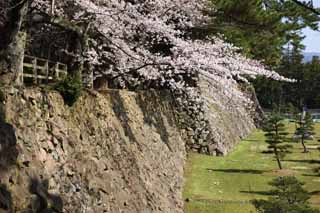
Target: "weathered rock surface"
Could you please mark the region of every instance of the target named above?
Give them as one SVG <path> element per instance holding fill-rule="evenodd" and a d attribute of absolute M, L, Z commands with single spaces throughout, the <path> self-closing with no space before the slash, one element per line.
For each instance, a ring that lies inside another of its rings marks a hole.
<path fill-rule="evenodd" d="M 243 138 L 247 136 L 255 127 L 254 119 L 250 111 L 248 106 L 240 105 L 236 103 L 233 99 L 228 98 L 217 88 L 210 86 L 207 80 L 203 77 L 201 81 L 200 88 L 203 97 L 205 102 L 205 113 L 208 120 L 211 132 L 210 140 L 207 141 L 208 147 L 208 152 L 212 155 L 225 155 Z"/>
<path fill-rule="evenodd" d="M 191 115 L 192 121 L 189 122 L 193 124 L 189 127 L 188 134 L 192 137 L 188 141 L 187 148 L 204 154 L 215 155 L 226 155 L 240 140 L 248 135 L 255 127 L 255 119 L 259 117 L 258 113 L 256 109 L 258 103 L 253 102 L 249 105 L 241 105 L 231 98 L 227 98 L 219 86 L 215 87 L 205 76 L 200 76 L 198 84 L 199 92 L 199 96 L 202 100 L 201 112 L 195 112 L 195 115 Z M 251 94 L 248 94 L 248 98 L 252 99 Z"/>
<path fill-rule="evenodd" d="M 185 145 L 177 128 L 174 111 L 171 106 L 170 97 L 166 93 L 144 92 L 134 93 L 126 91 L 118 91 L 112 90 L 102 93 L 93 93 L 85 92 L 78 102 L 71 108 L 65 105 L 60 95 L 55 92 L 42 92 L 37 89 L 27 89 L 21 92 L 6 92 L 0 108 L 3 119 L 0 122 L 0 212 L 81 212 L 85 213 L 120 212 L 140 213 L 157 212 L 183 212 L 182 192 L 183 180 L 183 170 L 185 159 Z"/>
<path fill-rule="evenodd" d="M 109 90 L 102 93 L 94 92 L 85 92 L 78 102 L 72 107 L 65 105 L 62 98 L 57 92 L 32 89 L 0 91 L 0 212 L 66 212 L 85 213 L 122 212 L 134 213 L 163 212 L 167 213 L 183 212 L 182 190 L 183 184 L 183 169 L 186 155 L 185 148 L 212 155 L 224 155 L 231 150 L 240 139 L 250 133 L 254 127 L 254 121 L 248 106 L 240 106 L 227 99 L 219 89 L 212 86 L 203 78 L 199 85 L 203 106 L 196 112 L 192 106 L 185 116 L 180 109 L 175 108 L 176 102 L 169 93 L 150 91 L 132 92 L 121 90 Z"/>

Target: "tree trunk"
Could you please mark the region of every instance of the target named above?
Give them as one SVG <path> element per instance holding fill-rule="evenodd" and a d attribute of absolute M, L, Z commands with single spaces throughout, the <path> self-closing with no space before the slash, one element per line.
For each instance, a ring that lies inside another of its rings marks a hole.
<path fill-rule="evenodd" d="M 51 16 L 54 16 L 55 14 L 55 0 L 51 0 Z"/>
<path fill-rule="evenodd" d="M 72 52 L 71 56 L 71 60 L 68 62 L 68 66 L 69 74 L 74 77 L 76 77 L 80 79 L 82 79 L 82 74 L 84 67 L 83 47 L 82 35 L 78 32 L 71 32 L 73 33 L 72 38 L 73 41 L 71 42 L 70 47 L 70 52 Z"/>
<path fill-rule="evenodd" d="M 74 52 L 76 57 L 73 58 L 72 65 L 72 75 L 78 77 L 82 82 L 84 79 L 84 86 L 88 88 L 93 88 L 93 68 L 91 64 L 91 63 L 86 61 L 86 55 L 85 55 L 89 48 L 89 39 L 87 35 L 87 28 L 83 33 L 77 32 L 75 36 L 75 42 L 74 47 L 75 45 Z M 88 28 L 90 27 L 88 24 Z"/>
<path fill-rule="evenodd" d="M 255 124 L 258 128 L 263 126 L 263 122 L 265 120 L 266 116 L 258 100 L 254 87 L 252 85 L 248 85 L 247 88 L 247 93 L 251 96 L 250 98 L 253 103 L 255 108 L 253 112 L 254 112 L 253 116 L 254 122 L 255 120 Z"/>
<path fill-rule="evenodd" d="M 86 33 L 87 33 L 86 31 L 82 38 L 83 48 L 83 53 L 82 51 L 83 59 L 85 62 L 84 65 L 83 76 L 82 81 L 85 77 L 85 81 L 83 82 L 85 87 L 91 89 L 93 88 L 93 67 L 91 63 L 92 62 L 85 61 L 85 59 L 85 55 L 89 48 L 89 39 Z M 90 27 L 88 24 L 88 28 Z"/>
<path fill-rule="evenodd" d="M 302 136 L 301 141 L 302 145 L 304 150 L 303 153 L 308 153 L 308 151 L 304 142 L 304 137 L 302 134 L 301 138 Z"/>
<path fill-rule="evenodd" d="M 276 148 L 274 148 L 274 151 L 278 165 L 278 166 L 281 171 L 282 167 L 281 163 L 278 152 Z"/>
<path fill-rule="evenodd" d="M 8 19 L 6 23 L 5 30 L 5 41 L 2 47 L 3 48 L 0 53 L 1 58 L 0 61 L 0 82 L 4 85 L 19 85 L 21 82 L 19 77 L 23 70 L 23 61 L 25 48 L 26 38 L 26 32 L 23 32 L 22 29 L 23 23 L 27 13 L 28 5 L 28 0 L 13 0 L 10 4 L 11 9 L 8 15 Z"/>

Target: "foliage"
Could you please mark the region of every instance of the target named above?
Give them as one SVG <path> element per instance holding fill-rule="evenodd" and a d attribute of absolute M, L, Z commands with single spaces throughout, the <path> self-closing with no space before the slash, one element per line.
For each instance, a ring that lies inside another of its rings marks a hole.
<path fill-rule="evenodd" d="M 272 181 L 269 184 L 275 188 L 269 192 L 275 196 L 267 200 L 253 200 L 252 202 L 258 211 L 262 213 L 303 213 L 301 212 L 308 213 L 315 213 L 319 212 L 319 211 L 310 207 L 307 201 L 310 197 L 307 191 L 303 187 L 304 184 L 299 181 L 296 177 L 292 176 L 285 176 L 276 178 Z"/>
<path fill-rule="evenodd" d="M 271 115 L 266 122 L 264 126 L 264 131 L 266 131 L 265 136 L 267 138 L 266 141 L 269 145 L 268 148 L 274 152 L 279 168 L 280 169 L 282 169 L 281 161 L 279 160 L 283 159 L 288 150 L 291 146 L 290 145 L 282 144 L 286 141 L 286 137 L 288 134 L 285 130 L 285 126 L 283 122 L 283 118 L 278 115 Z"/>
<path fill-rule="evenodd" d="M 311 11 L 304 8 L 290 0 L 285 1 L 271 0 L 211 0 L 216 11 L 213 14 L 213 22 L 209 29 L 215 34 L 220 32 L 230 42 L 242 48 L 244 52 L 247 56 L 262 60 L 269 66 L 274 67 L 278 65 L 283 54 L 283 46 L 295 42 L 300 44 L 304 37 L 301 34 L 301 30 L 307 26 L 313 29 L 318 29 L 318 22 L 320 18 Z"/>
<path fill-rule="evenodd" d="M 299 138 L 303 146 L 304 150 L 305 153 L 309 152 L 308 151 L 305 145 L 305 141 L 308 140 L 312 140 L 312 135 L 314 135 L 314 125 L 311 114 L 310 113 L 306 113 L 304 117 L 303 114 L 302 114 L 300 119 L 296 121 L 297 125 L 297 127 L 295 133 Z"/>
<path fill-rule="evenodd" d="M 319 93 L 320 89 L 320 61 L 315 58 L 310 62 L 304 63 L 302 59 L 303 57 L 301 53 L 302 50 L 296 49 L 292 49 L 286 51 L 281 63 L 277 71 L 283 75 L 298 80 L 294 84 L 285 82 L 267 81 L 265 79 L 261 78 L 256 81 L 255 84 L 256 91 L 260 102 L 264 107 L 269 108 L 275 105 L 282 107 L 286 104 L 290 104 L 297 108 L 301 108 L 305 105 L 311 108 L 317 108 L 320 104 L 320 97 Z"/>
<path fill-rule="evenodd" d="M 67 105 L 72 106 L 77 100 L 80 97 L 82 89 L 82 83 L 79 77 L 77 76 L 72 76 L 70 75 L 68 76 L 58 83 L 56 84 L 54 88 L 58 91 L 59 91 L 62 96 L 64 100 Z"/>
<path fill-rule="evenodd" d="M 207 0 L 196 1 L 174 0 L 157 1 L 115 0 L 108 1 L 90 0 L 55 1 L 54 11 L 51 11 L 52 6 L 48 1 L 40 0 L 30 1 L 30 14 L 26 17 L 27 26 L 33 25 L 33 42 L 29 46 L 31 52 L 38 43 L 40 35 L 46 37 L 53 35 L 61 28 L 71 36 L 65 35 L 61 37 L 51 39 L 49 44 L 55 44 L 54 52 L 62 53 L 60 58 L 74 57 L 79 60 L 94 66 L 95 77 L 103 76 L 112 80 L 121 88 L 139 87 L 142 83 L 156 87 L 164 87 L 176 90 L 184 90 L 194 86 L 190 81 L 199 75 L 204 75 L 210 78 L 212 86 L 218 85 L 223 89 L 226 96 L 239 100 L 240 105 L 244 100 L 248 101 L 244 94 L 237 89 L 237 80 L 246 81 L 246 77 L 253 77 L 257 75 L 262 75 L 279 80 L 288 80 L 271 71 L 266 70 L 259 62 L 247 59 L 239 54 L 237 49 L 217 37 L 194 39 L 190 33 L 194 28 L 206 25 L 209 17 L 202 12 L 206 11 L 210 12 L 211 8 L 207 7 Z M 71 35 L 75 37 L 86 32 L 85 39 L 72 39 Z M 69 44 L 64 43 L 64 36 L 68 38 Z M 34 19 L 40 20 L 34 23 Z M 58 18 L 49 19 L 53 16 Z M 60 46 L 61 50 L 56 51 Z"/>
<path fill-rule="evenodd" d="M 104 82 L 110 82 L 114 88 L 138 89 L 163 88 L 182 94 L 176 101 L 185 108 L 194 108 L 196 112 L 201 110 L 203 100 L 198 91 L 197 84 L 200 75 L 208 79 L 208 87 L 214 90 L 219 89 L 227 99 L 233 100 L 234 105 L 249 106 L 251 102 L 247 95 L 239 90 L 238 83 L 243 82 L 260 75 L 277 80 L 291 81 L 264 67 L 262 63 L 245 57 L 239 53 L 239 49 L 215 36 L 198 38 L 194 36 L 195 29 L 207 26 L 212 8 L 208 7 L 208 0 L 159 0 L 151 1 L 129 0 L 112 0 L 108 1 L 88 0 L 51 1 L 54 5 L 45 0 L 27 0 L 29 9 L 23 25 L 30 29 L 25 30 L 29 33 L 26 52 L 53 57 L 68 65 L 69 70 L 84 70 L 90 72 L 94 70 L 93 79 L 108 79 Z M 202 125 L 195 131 L 201 133 L 206 131 Z M 211 98 L 213 102 L 218 102 L 212 94 Z M 181 97 L 188 97 L 187 101 Z M 44 45 L 45 49 L 38 46 Z"/>
<path fill-rule="evenodd" d="M 320 63 L 316 63 L 303 65 L 301 51 L 305 48 L 302 44 L 303 37 L 301 30 L 307 27 L 317 31 L 320 17 L 315 13 L 295 1 L 287 0 L 283 1 L 273 0 L 211 0 L 213 6 L 215 10 L 212 15 L 212 23 L 202 32 L 206 33 L 209 32 L 214 35 L 221 33 L 223 38 L 241 48 L 240 51 L 248 57 L 256 59 L 262 60 L 267 67 L 270 67 L 282 75 L 297 80 L 295 84 L 271 81 L 262 76 L 252 81 L 255 87 L 258 98 L 262 106 L 266 108 L 271 108 L 277 105 L 283 106 L 287 103 L 291 103 L 296 107 L 301 107 L 305 104 L 310 105 L 320 105 L 320 96 L 315 94 L 319 94 L 319 71 Z M 309 3 L 307 7 L 313 7 Z"/>

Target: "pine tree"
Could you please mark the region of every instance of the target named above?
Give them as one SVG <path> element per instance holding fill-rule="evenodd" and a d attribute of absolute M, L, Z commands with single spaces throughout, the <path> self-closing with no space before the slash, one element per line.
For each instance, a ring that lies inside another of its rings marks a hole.
<path fill-rule="evenodd" d="M 320 95 L 318 91 L 320 90 L 320 65 L 319 61 L 314 59 L 312 62 L 304 63 L 302 52 L 303 50 L 298 41 L 293 43 L 284 51 L 284 55 L 278 68 L 277 67 L 277 72 L 282 75 L 296 80 L 295 83 L 278 82 L 274 81 L 268 81 L 263 78 L 259 78 L 253 82 L 261 105 L 265 108 L 270 108 L 285 103 L 286 105 L 291 104 L 296 108 L 300 108 L 304 105 L 317 107 L 320 103 Z"/>
<path fill-rule="evenodd" d="M 304 65 L 303 74 L 303 78 L 300 89 L 301 88 L 305 91 L 304 94 L 304 104 L 308 105 L 309 106 L 319 106 L 320 104 L 320 92 L 319 94 L 320 88 L 320 61 L 315 58 L 310 62 L 305 64 Z"/>
<path fill-rule="evenodd" d="M 213 27 L 209 28 L 211 33 L 223 33 L 227 40 L 242 48 L 247 55 L 257 59 L 263 59 L 267 65 L 274 67 L 278 65 L 283 54 L 283 46 L 297 40 L 301 46 L 303 36 L 300 31 L 307 26 L 315 30 L 318 29 L 319 16 L 311 11 L 304 8 L 292 1 L 264 0 L 211 0 L 213 7 L 216 11 L 213 15 Z"/>
<path fill-rule="evenodd" d="M 268 148 L 274 152 L 278 165 L 279 169 L 282 169 L 281 159 L 283 159 L 291 146 L 290 145 L 282 144 L 286 141 L 286 137 L 288 134 L 285 130 L 285 126 L 282 121 L 284 120 L 278 115 L 272 115 L 267 121 L 264 127 L 265 134 L 266 138 L 266 142 L 269 144 Z"/>
<path fill-rule="evenodd" d="M 296 121 L 297 125 L 297 127 L 295 133 L 299 138 L 304 150 L 303 152 L 306 153 L 308 152 L 305 142 L 308 140 L 312 140 L 312 135 L 314 135 L 314 125 L 311 114 L 307 112 L 305 116 L 301 115 L 300 120 Z"/>
<path fill-rule="evenodd" d="M 294 84 L 282 84 L 282 88 L 286 93 L 285 101 L 293 103 L 296 107 L 300 108 L 304 105 L 305 101 L 306 92 L 304 87 L 302 86 L 304 82 L 304 73 L 305 71 L 303 61 L 303 56 L 302 52 L 304 48 L 300 43 L 299 38 L 294 38 L 292 42 L 287 47 L 285 55 L 282 59 L 281 65 L 279 67 L 278 72 L 283 74 L 287 76 L 292 76 L 290 77 L 297 80 Z"/>
<path fill-rule="evenodd" d="M 307 191 L 303 187 L 304 183 L 301 182 L 296 178 L 292 176 L 287 176 L 283 177 L 278 177 L 268 184 L 276 188 L 270 191 L 274 196 L 268 200 L 252 200 L 253 204 L 259 212 L 264 213 L 319 213 L 320 211 L 315 209 L 311 208 L 308 202 L 310 196 Z"/>
<path fill-rule="evenodd" d="M 212 23 L 205 32 L 210 32 L 214 34 L 222 33 L 225 38 L 230 42 L 241 48 L 242 52 L 251 58 L 263 60 L 265 64 L 283 75 L 297 80 L 296 84 L 285 84 L 273 81 L 269 81 L 262 77 L 256 78 L 253 82 L 260 104 L 265 108 L 270 108 L 274 105 L 279 105 L 291 101 L 296 107 L 300 107 L 305 104 L 305 100 L 309 95 L 305 93 L 310 87 L 303 86 L 304 82 L 303 65 L 302 61 L 303 57 L 301 51 L 304 47 L 302 44 L 304 37 L 301 30 L 307 27 L 317 31 L 320 17 L 311 10 L 306 8 L 313 6 L 310 4 L 303 6 L 294 1 L 288 0 L 281 1 L 277 0 L 211 0 L 216 12 L 212 14 Z M 289 47 L 287 52 L 284 48 Z"/>

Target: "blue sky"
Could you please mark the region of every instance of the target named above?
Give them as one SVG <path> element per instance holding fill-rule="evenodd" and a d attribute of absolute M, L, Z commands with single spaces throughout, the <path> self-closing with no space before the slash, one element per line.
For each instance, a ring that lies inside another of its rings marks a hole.
<path fill-rule="evenodd" d="M 309 29 L 305 29 L 303 32 L 306 37 L 303 42 L 306 47 L 306 52 L 320 52 L 320 32 L 316 31 L 313 31 Z M 314 6 L 316 7 L 320 7 L 320 0 L 313 0 Z"/>
<path fill-rule="evenodd" d="M 303 32 L 306 37 L 303 42 L 303 43 L 306 47 L 305 51 L 308 52 L 320 52 L 320 32 L 313 31 L 309 29 L 307 29 L 303 31 Z"/>

